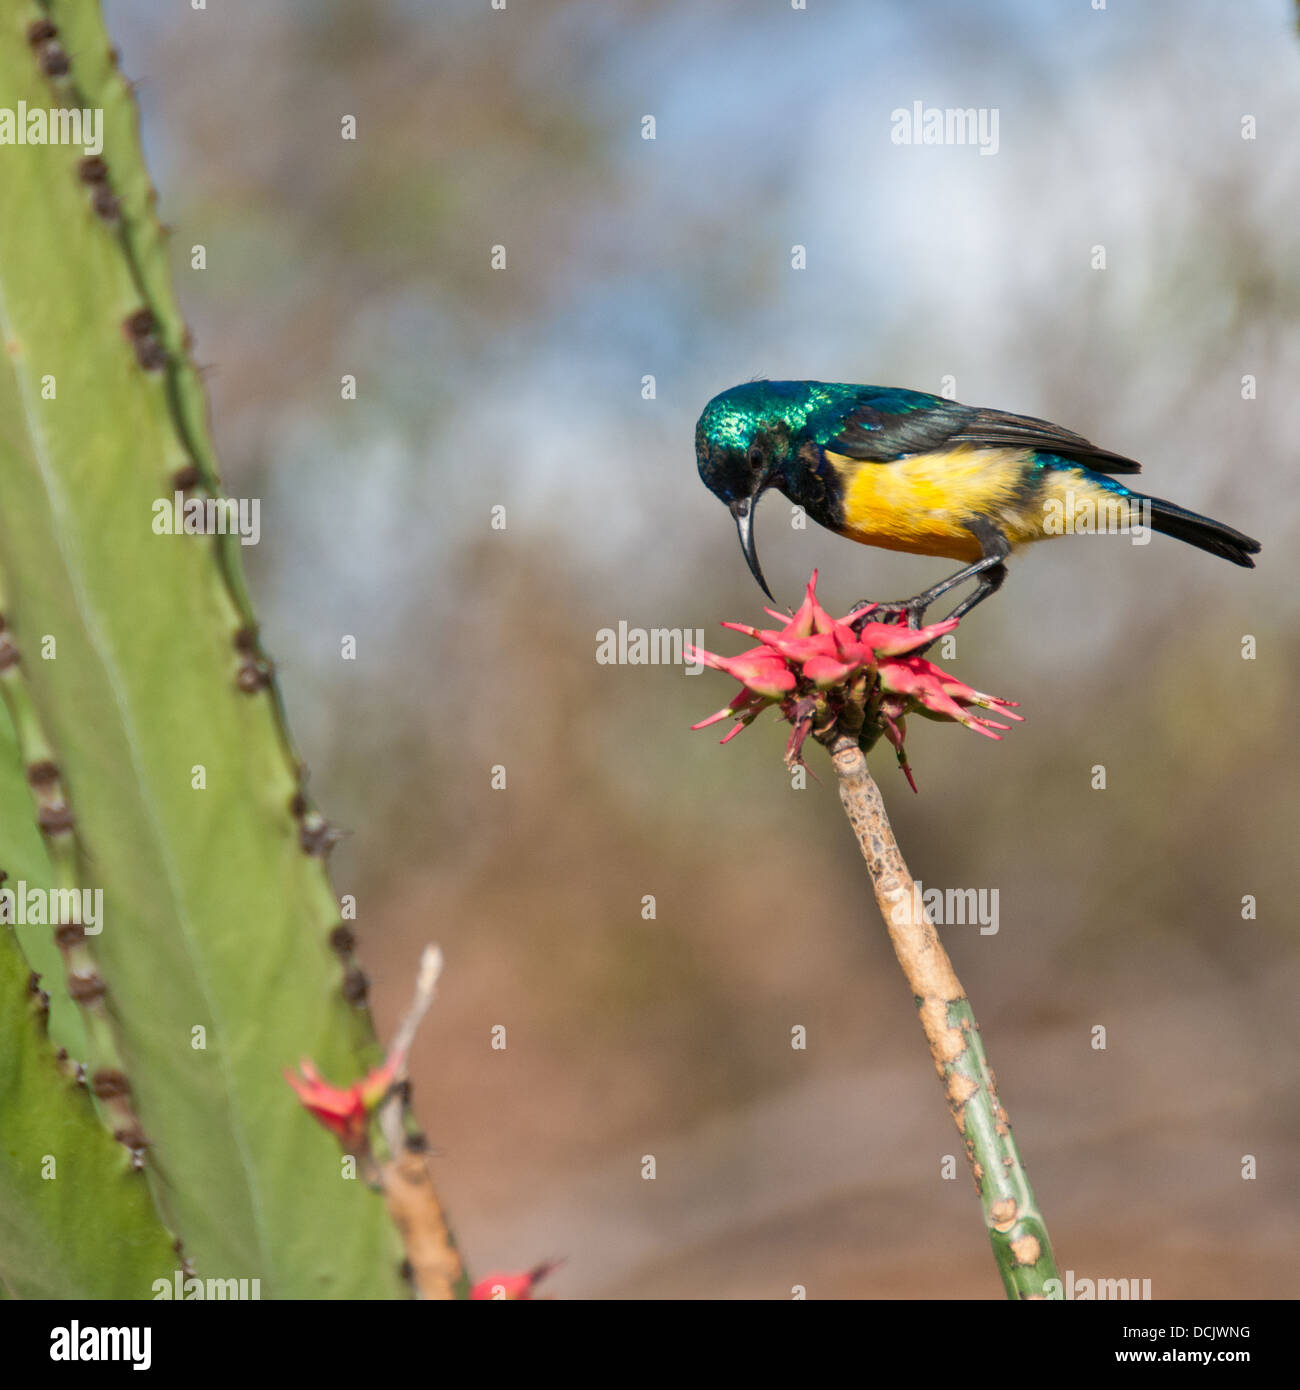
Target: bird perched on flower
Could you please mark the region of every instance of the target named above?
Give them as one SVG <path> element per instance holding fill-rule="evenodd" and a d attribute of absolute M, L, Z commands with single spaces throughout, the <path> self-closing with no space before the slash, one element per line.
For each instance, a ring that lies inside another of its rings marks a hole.
<path fill-rule="evenodd" d="M 759 565 L 753 528 L 754 510 L 764 490 L 776 488 L 817 522 L 840 535 L 882 548 L 965 561 L 964 568 L 914 597 L 877 607 L 903 613 L 917 627 L 930 603 L 968 579 L 977 586 L 952 612 L 958 618 L 999 588 L 1005 577 L 1005 561 L 1015 547 L 1054 535 L 1147 527 L 1249 568 L 1261 543 L 1220 522 L 1128 488 L 1114 476 L 1139 473 L 1141 465 L 1045 420 L 963 405 L 940 396 L 899 388 L 806 381 L 759 381 L 733 387 L 712 398 L 698 419 L 695 444 L 700 477 L 733 513 L 750 571 L 771 599 Z"/>

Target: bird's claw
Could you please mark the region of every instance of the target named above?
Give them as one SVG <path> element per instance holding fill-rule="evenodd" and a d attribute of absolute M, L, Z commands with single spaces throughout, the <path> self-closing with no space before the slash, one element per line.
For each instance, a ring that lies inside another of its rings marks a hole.
<path fill-rule="evenodd" d="M 921 627 L 930 602 L 925 596 L 917 596 L 906 600 L 886 601 L 862 600 L 850 614 L 851 623 L 856 627 L 867 621 L 876 621 L 887 615 L 905 614 L 909 628 L 915 630 Z"/>

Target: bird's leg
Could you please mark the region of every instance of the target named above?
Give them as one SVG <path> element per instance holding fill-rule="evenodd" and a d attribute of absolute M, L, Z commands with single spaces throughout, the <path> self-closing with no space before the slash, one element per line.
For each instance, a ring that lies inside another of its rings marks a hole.
<path fill-rule="evenodd" d="M 869 614 L 863 614 L 861 620 L 874 619 L 880 613 L 905 613 L 909 627 L 915 629 L 922 626 L 926 611 L 941 596 L 969 579 L 978 578 L 978 587 L 948 616 L 959 618 L 1000 588 L 1006 576 L 1005 561 L 1010 553 L 1010 545 L 1000 530 L 985 521 L 978 519 L 968 523 L 968 528 L 978 539 L 983 553 L 982 558 L 909 599 L 876 603 Z M 858 607 L 865 608 L 871 602 L 864 600 Z"/>
<path fill-rule="evenodd" d="M 998 591 L 1006 577 L 1007 570 L 1004 563 L 1000 562 L 980 574 L 977 588 L 949 614 L 948 618 L 960 619 L 986 598 Z"/>

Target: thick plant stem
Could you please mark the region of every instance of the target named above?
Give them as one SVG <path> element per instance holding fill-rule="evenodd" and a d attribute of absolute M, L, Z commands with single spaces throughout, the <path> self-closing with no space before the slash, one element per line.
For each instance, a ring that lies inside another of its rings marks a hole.
<path fill-rule="evenodd" d="M 414 1123 L 409 1111 L 408 1056 L 420 1024 L 434 998 L 443 963 L 442 951 L 429 945 L 422 953 L 413 1000 L 397 1029 L 389 1053 L 400 1058 L 394 1091 L 380 1109 L 380 1124 L 390 1157 L 378 1166 L 377 1177 L 392 1218 L 403 1241 L 411 1285 L 418 1299 L 425 1300 L 465 1299 L 470 1289 L 467 1273 L 438 1197 L 423 1136 L 406 1127 Z"/>
<path fill-rule="evenodd" d="M 881 795 L 855 737 L 843 733 L 829 744 L 842 802 L 868 868 L 876 899 L 897 957 L 915 997 L 926 1037 L 970 1166 L 1007 1297 L 1019 1299 L 1059 1298 L 1059 1280 L 1047 1230 L 1020 1158 L 1007 1115 L 1001 1103 L 971 1006 L 919 895 L 894 836 Z"/>
<path fill-rule="evenodd" d="M 389 1212 L 403 1240 L 411 1282 L 416 1295 L 420 1300 L 451 1300 L 466 1297 L 468 1282 L 460 1256 L 435 1190 L 426 1153 L 406 1151 L 380 1165 L 379 1177 Z"/>

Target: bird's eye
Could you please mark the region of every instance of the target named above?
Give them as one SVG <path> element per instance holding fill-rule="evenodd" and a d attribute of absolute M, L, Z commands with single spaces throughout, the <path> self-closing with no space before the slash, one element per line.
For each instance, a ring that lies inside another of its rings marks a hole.
<path fill-rule="evenodd" d="M 763 463 L 764 455 L 762 448 L 757 445 L 753 445 L 748 452 L 748 462 L 751 467 L 756 469 Z"/>

